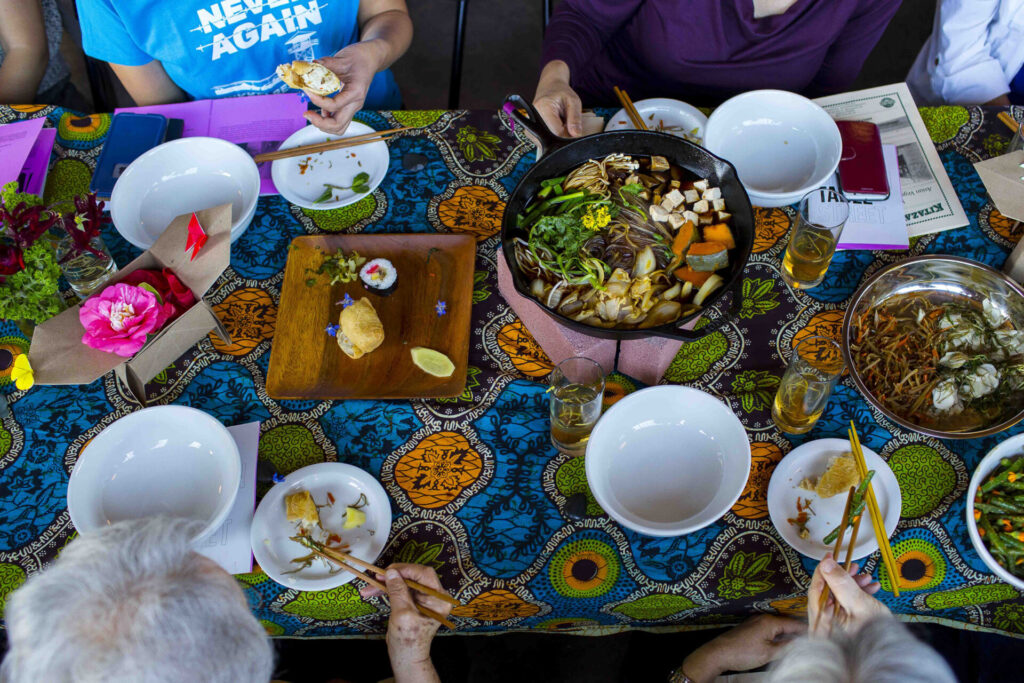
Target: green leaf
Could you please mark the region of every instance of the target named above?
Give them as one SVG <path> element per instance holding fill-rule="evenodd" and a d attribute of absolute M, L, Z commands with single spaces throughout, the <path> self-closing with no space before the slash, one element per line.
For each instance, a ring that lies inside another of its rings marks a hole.
<path fill-rule="evenodd" d="M 313 201 L 314 204 L 322 203 L 328 201 L 332 198 L 333 194 L 333 186 L 325 184 L 325 188 L 322 194 L 318 198 Z"/>
<path fill-rule="evenodd" d="M 137 286 L 151 293 L 155 296 L 155 297 L 159 305 L 163 305 L 163 301 L 160 294 L 153 286 L 148 283 L 141 283 Z"/>
<path fill-rule="evenodd" d="M 355 176 L 352 181 L 352 186 L 359 185 L 363 185 L 367 184 L 370 178 L 369 174 L 366 172 L 361 172 Z"/>

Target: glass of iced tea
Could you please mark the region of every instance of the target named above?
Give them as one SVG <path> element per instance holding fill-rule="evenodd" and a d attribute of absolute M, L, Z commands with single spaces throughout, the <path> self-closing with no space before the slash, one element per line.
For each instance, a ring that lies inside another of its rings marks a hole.
<path fill-rule="evenodd" d="M 831 338 L 820 336 L 812 336 L 803 339 L 794 347 L 790 362 L 781 381 L 773 404 L 772 415 L 774 422 L 781 431 L 793 434 L 801 434 L 810 431 L 826 407 L 833 388 L 844 368 L 840 346 Z"/>
<path fill-rule="evenodd" d="M 783 260 L 783 277 L 793 288 L 810 289 L 821 283 L 832 259 L 842 231 L 850 212 L 849 202 L 841 192 L 831 188 L 822 187 L 811 191 L 802 198 L 798 206 L 799 212 Z"/>
<path fill-rule="evenodd" d="M 604 389 L 604 372 L 599 363 L 584 357 L 571 357 L 558 364 L 549 376 L 550 390 L 551 440 L 559 451 L 574 456 L 584 456 L 590 434 L 601 413 Z"/>

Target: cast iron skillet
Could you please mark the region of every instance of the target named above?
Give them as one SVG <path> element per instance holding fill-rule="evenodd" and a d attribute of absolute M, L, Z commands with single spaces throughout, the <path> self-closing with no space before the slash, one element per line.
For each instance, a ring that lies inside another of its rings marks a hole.
<path fill-rule="evenodd" d="M 516 290 L 561 324 L 583 334 L 609 339 L 635 339 L 658 336 L 687 341 L 700 338 L 713 331 L 736 315 L 741 304 L 740 276 L 750 256 L 755 234 L 754 215 L 748 196 L 731 164 L 693 143 L 672 135 L 650 131 L 626 130 L 600 133 L 578 139 L 561 138 L 550 131 L 533 106 L 517 95 L 506 98 L 506 109 L 515 121 L 540 141 L 544 157 L 529 170 L 516 187 L 507 202 L 502 221 L 502 248 L 513 277 Z M 729 252 L 730 268 L 718 272 L 726 282 L 705 300 L 703 309 L 669 324 L 643 329 L 607 329 L 578 322 L 544 306 L 530 294 L 530 278 L 519 267 L 515 257 L 513 238 L 526 238 L 526 231 L 516 226 L 516 218 L 539 190 L 541 180 L 562 176 L 590 159 L 598 159 L 615 152 L 636 155 L 660 155 L 720 187 L 728 211 L 732 214 L 731 227 L 737 247 Z M 733 292 L 730 315 L 719 315 L 697 332 L 680 328 L 712 307 L 729 291 Z"/>

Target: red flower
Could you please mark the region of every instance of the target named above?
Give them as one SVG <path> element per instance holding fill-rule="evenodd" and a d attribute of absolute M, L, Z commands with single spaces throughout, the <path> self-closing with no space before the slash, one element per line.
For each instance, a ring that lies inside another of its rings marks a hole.
<path fill-rule="evenodd" d="M 166 268 L 162 270 L 142 269 L 134 271 L 121 280 L 122 283 L 137 286 L 144 283 L 150 286 L 159 294 L 162 304 L 163 319 L 161 325 L 167 324 L 180 316 L 197 301 L 194 295 L 179 279 L 170 269 Z"/>
<path fill-rule="evenodd" d="M 11 239 L 16 246 L 22 250 L 29 249 L 60 217 L 41 206 L 28 206 L 26 202 L 22 202 L 12 208 L 0 204 L 0 225 L 4 226 L 6 235 Z"/>
<path fill-rule="evenodd" d="M 16 245 L 0 245 L 0 285 L 6 281 L 6 276 L 20 272 L 25 266 L 22 249 Z"/>

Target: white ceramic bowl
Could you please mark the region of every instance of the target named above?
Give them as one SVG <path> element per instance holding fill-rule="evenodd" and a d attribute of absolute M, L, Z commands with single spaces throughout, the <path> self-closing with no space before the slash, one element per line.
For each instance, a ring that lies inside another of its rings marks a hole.
<path fill-rule="evenodd" d="M 764 207 L 784 206 L 796 202 L 809 191 L 824 184 L 835 172 L 841 156 L 842 144 L 838 127 L 825 110 L 810 100 L 794 93 L 776 90 L 759 90 L 745 93 L 729 99 L 715 110 L 709 118 L 705 131 L 704 146 L 713 153 L 733 163 L 740 179 L 748 193 L 752 204 Z"/>
<path fill-rule="evenodd" d="M 1024 580 L 1012 574 L 997 563 L 990 553 L 979 535 L 977 525 L 973 515 L 976 493 L 983 480 L 994 470 L 998 467 L 1002 458 L 1024 455 L 1024 434 L 1019 434 L 1004 441 L 995 447 L 981 460 L 976 469 L 969 484 L 965 511 L 968 531 L 972 543 L 976 551 L 987 567 L 1002 580 L 1020 590 L 1024 590 Z"/>
<path fill-rule="evenodd" d="M 240 458 L 235 441 L 221 423 L 206 413 L 186 406 L 169 405 L 149 408 L 129 414 L 106 427 L 83 449 L 72 471 L 68 486 L 68 504 L 71 520 L 80 533 L 85 534 L 115 522 L 161 515 L 194 519 L 205 524 L 195 540 L 201 540 L 219 528 L 229 513 L 239 488 L 241 469 Z"/>
<path fill-rule="evenodd" d="M 621 399 L 599 420 L 588 442 L 585 464 L 588 483 L 596 500 L 608 514 L 622 525 L 641 533 L 654 536 L 680 536 L 700 529 L 716 521 L 736 502 L 747 481 L 751 459 L 749 442 L 743 424 L 724 403 L 708 394 L 688 387 L 663 385 L 640 390 Z"/>
<path fill-rule="evenodd" d="M 232 206 L 232 242 L 242 234 L 253 218 L 260 190 L 260 175 L 253 158 L 237 145 L 220 139 L 204 137 L 189 137 L 165 143 L 146 152 L 129 165 L 118 179 L 112 192 L 110 206 L 111 218 L 118 232 L 129 242 L 141 250 L 149 249 L 175 217 L 230 202 Z"/>

